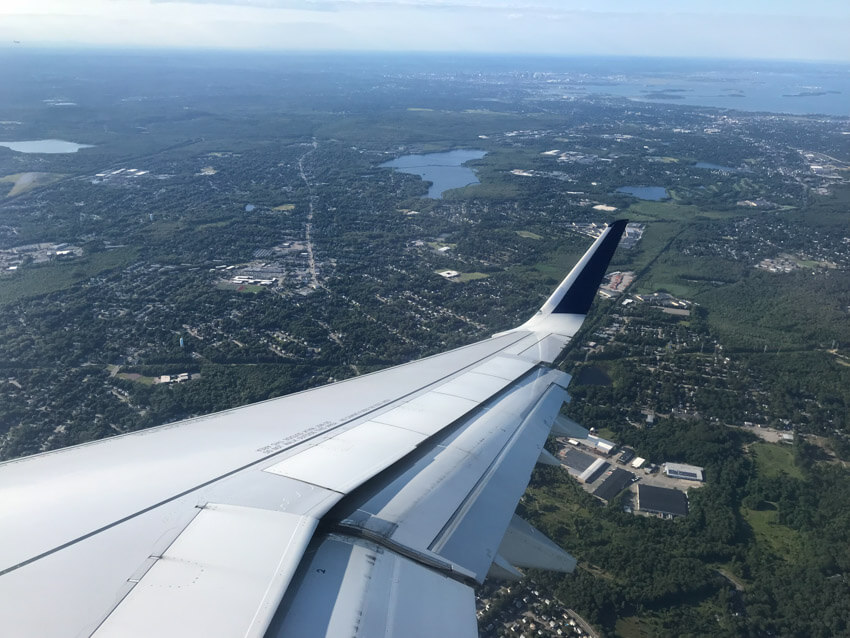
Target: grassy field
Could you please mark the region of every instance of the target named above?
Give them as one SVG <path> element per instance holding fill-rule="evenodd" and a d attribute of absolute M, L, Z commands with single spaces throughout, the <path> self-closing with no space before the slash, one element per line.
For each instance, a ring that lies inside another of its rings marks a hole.
<path fill-rule="evenodd" d="M 451 280 L 462 283 L 475 280 L 482 279 L 489 277 L 489 275 L 485 273 L 477 272 L 471 272 L 469 273 L 462 273 L 457 277 Z"/>
<path fill-rule="evenodd" d="M 612 430 L 608 428 L 601 428 L 597 430 L 596 435 L 604 439 L 613 440 L 617 439 L 617 434 Z"/>
<path fill-rule="evenodd" d="M 778 522 L 779 513 L 774 504 L 768 503 L 765 508 L 754 510 L 741 507 L 741 515 L 751 528 L 758 542 L 769 548 L 777 555 L 787 560 L 793 560 L 799 551 L 801 540 L 798 532 Z M 766 477 L 775 477 L 785 474 L 791 477 L 803 480 L 802 472 L 794 463 L 792 446 L 763 442 L 750 444 L 749 449 L 754 457 L 759 475 Z"/>
<path fill-rule="evenodd" d="M 536 240 L 540 240 L 544 238 L 540 235 L 529 231 L 520 230 L 522 231 L 515 231 L 517 235 L 523 238 L 531 239 Z"/>
<path fill-rule="evenodd" d="M 532 268 L 536 271 L 556 281 L 560 281 L 567 274 L 586 251 L 591 241 L 588 237 L 582 235 L 568 234 L 557 246 L 555 251 L 548 254 Z"/>
<path fill-rule="evenodd" d="M 559 527 L 558 532 L 565 538 L 579 534 L 579 529 L 583 523 L 591 523 L 607 533 L 613 532 L 614 527 L 610 521 L 599 518 L 596 511 L 583 506 L 578 498 L 573 493 L 583 489 L 576 483 L 568 486 L 558 486 L 553 489 L 529 487 L 527 494 L 533 495 L 533 503 L 531 507 L 541 514 L 541 520 L 544 526 L 548 523 Z"/>
<path fill-rule="evenodd" d="M 675 222 L 656 221 L 648 223 L 641 239 L 634 250 L 627 252 L 623 251 L 621 258 L 626 258 L 627 255 L 632 257 L 631 267 L 639 269 L 646 266 L 650 261 L 658 256 L 660 252 L 664 250 L 669 242 L 681 229 L 681 225 Z"/>
<path fill-rule="evenodd" d="M 648 276 L 643 278 L 637 282 L 633 292 L 640 293 L 666 292 L 676 297 L 686 299 L 692 299 L 695 293 L 699 292 L 701 287 L 691 285 L 687 282 L 680 280 L 674 272 L 666 271 L 659 269 L 659 272 L 651 271 Z"/>
<path fill-rule="evenodd" d="M 775 477 L 783 474 L 799 479 L 804 480 L 802 472 L 794 463 L 793 450 L 791 445 L 760 442 L 751 444 L 749 448 L 754 455 L 759 474 L 766 477 Z"/>
<path fill-rule="evenodd" d="M 477 272 L 470 272 L 468 273 L 460 273 L 456 276 L 447 280 L 454 283 L 460 283 L 487 278 L 489 275 L 485 273 Z M 450 272 L 445 269 L 441 269 L 433 272 L 442 276 L 444 272 Z"/>
<path fill-rule="evenodd" d="M 23 267 L 12 274 L 0 277 L 0 304 L 9 304 L 24 298 L 38 296 L 67 288 L 79 282 L 90 278 L 102 272 L 118 268 L 130 263 L 137 257 L 138 251 L 133 247 L 97 253 L 72 261 L 27 267 Z"/>
<path fill-rule="evenodd" d="M 133 373 L 119 373 L 115 376 L 122 379 L 136 382 L 145 385 L 151 386 L 156 382 L 156 378 Z"/>
<path fill-rule="evenodd" d="M 702 213 L 698 207 L 689 205 L 683 205 L 668 201 L 641 201 L 631 205 L 623 215 L 631 221 L 637 222 L 660 221 L 683 221 L 692 219 Z"/>
<path fill-rule="evenodd" d="M 228 291 L 242 293 L 251 293 L 256 294 L 261 292 L 266 289 L 264 286 L 248 284 L 236 284 L 229 282 L 222 282 L 216 285 L 218 289 Z"/>
<path fill-rule="evenodd" d="M 156 218 L 156 222 L 145 225 L 141 232 L 145 233 L 151 243 L 157 243 L 161 241 L 172 237 L 183 229 L 183 225 L 179 221 L 167 220 Z M 217 224 L 221 222 L 209 222 L 212 224 Z"/>
<path fill-rule="evenodd" d="M 0 178 L 0 183 L 8 183 L 12 184 L 11 188 L 5 197 L 12 197 L 23 193 L 29 190 L 53 183 L 66 176 L 62 174 L 33 172 L 27 172 L 8 175 Z"/>
<path fill-rule="evenodd" d="M 476 184 L 467 186 L 460 188 L 448 190 L 443 193 L 443 198 L 449 200 L 472 199 L 511 199 L 519 196 L 519 191 L 515 186 L 505 183 L 491 183 L 483 182 L 480 184 Z"/>
<path fill-rule="evenodd" d="M 664 291 L 681 298 L 692 299 L 714 285 L 702 279 L 703 271 L 700 264 L 692 258 L 686 258 L 668 249 L 674 239 L 683 234 L 699 233 L 700 220 L 734 217 L 743 213 L 701 210 L 698 206 L 680 204 L 673 201 L 641 201 L 633 204 L 625 211 L 623 216 L 634 222 L 645 222 L 647 227 L 635 250 L 618 252 L 612 263 L 612 268 L 634 270 L 639 276 L 634 285 L 633 292 L 644 293 Z M 721 273 L 726 281 L 740 279 L 740 272 L 732 272 L 734 265 L 729 266 L 730 273 Z"/>
<path fill-rule="evenodd" d="M 618 619 L 615 626 L 616 635 L 625 638 L 641 638 L 653 634 L 654 628 L 650 627 L 637 616 L 631 616 Z"/>
<path fill-rule="evenodd" d="M 759 544 L 769 547 L 776 555 L 788 560 L 792 560 L 799 554 L 801 539 L 798 532 L 777 522 L 779 512 L 774 509 L 752 510 L 745 508 L 741 508 L 741 513 L 744 519 L 750 526 Z"/>
<path fill-rule="evenodd" d="M 704 210 L 694 205 L 679 204 L 674 201 L 641 201 L 631 205 L 624 214 L 632 221 L 689 221 L 700 218 L 707 219 L 719 219 L 746 216 L 746 209 L 741 209 L 741 212 L 735 211 L 716 211 Z"/>
<path fill-rule="evenodd" d="M 662 288 L 675 295 L 684 294 L 689 288 L 678 280 L 678 270 L 673 264 L 662 262 L 660 257 L 668 247 L 671 241 L 681 229 L 681 224 L 674 222 L 656 221 L 648 224 L 641 240 L 635 249 L 630 251 L 621 251 L 612 264 L 612 268 L 634 270 L 639 276 L 634 285 L 636 292 L 653 292 Z M 678 292 L 673 292 L 672 288 L 676 288 Z"/>
<path fill-rule="evenodd" d="M 715 260 L 683 255 L 671 248 L 678 237 L 686 240 L 692 235 L 700 233 L 699 222 L 685 222 L 666 220 L 648 221 L 643 237 L 635 249 L 615 256 L 612 267 L 636 271 L 638 275 L 632 291 L 640 293 L 663 291 L 678 297 L 692 300 L 700 294 L 717 286 L 716 280 L 725 283 L 742 279 L 744 266 L 731 262 L 719 263 Z M 670 206 L 679 211 L 691 212 L 695 207 L 653 203 L 656 207 Z M 705 275 L 710 272 L 711 278 Z"/>
<path fill-rule="evenodd" d="M 222 221 L 212 222 L 201 224 L 194 229 L 199 231 L 212 228 L 224 228 L 229 226 L 234 221 L 230 220 L 224 220 Z"/>

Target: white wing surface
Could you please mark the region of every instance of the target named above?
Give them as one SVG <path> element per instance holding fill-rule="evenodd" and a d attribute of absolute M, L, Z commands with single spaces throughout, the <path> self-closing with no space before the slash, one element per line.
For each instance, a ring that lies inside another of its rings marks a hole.
<path fill-rule="evenodd" d="M 474 587 L 489 575 L 516 579 L 524 566 L 571 570 L 575 561 L 513 513 L 567 394 L 568 375 L 549 367 L 582 323 L 626 224 L 622 220 L 607 228 L 537 314 L 523 326 L 478 343 L 387 370 L 241 408 L 0 464 L 0 634 L 9 638 L 173 636 L 475 636 Z"/>

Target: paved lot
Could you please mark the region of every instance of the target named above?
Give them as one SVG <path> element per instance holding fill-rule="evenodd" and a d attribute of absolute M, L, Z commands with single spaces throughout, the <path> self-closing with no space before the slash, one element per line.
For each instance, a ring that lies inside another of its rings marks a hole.
<path fill-rule="evenodd" d="M 681 490 L 685 491 L 690 488 L 698 488 L 704 485 L 702 482 L 671 478 L 663 474 L 663 470 L 659 470 L 656 474 L 648 475 L 644 474 L 642 470 L 638 470 L 636 473 L 642 483 L 655 486 Z"/>
<path fill-rule="evenodd" d="M 595 459 L 600 458 L 610 463 L 610 467 L 591 483 L 581 484 L 585 490 L 592 493 L 603 483 L 613 469 L 621 468 L 633 473 L 639 479 L 627 488 L 632 496 L 636 495 L 638 483 L 679 490 L 684 492 L 692 488 L 698 488 L 705 484 L 701 482 L 667 477 L 661 468 L 653 474 L 646 474 L 643 468 L 637 470 L 631 467 L 629 463 L 621 464 L 616 461 L 619 454 L 606 456 L 592 448 L 582 445 L 576 446 L 568 445 L 564 447 L 569 450 L 576 450 Z M 573 468 L 570 472 L 574 475 L 579 473 Z M 746 428 L 750 430 L 758 430 L 758 428 Z M 569 468 L 562 463 L 564 470 Z"/>
<path fill-rule="evenodd" d="M 776 430 L 772 428 L 764 427 L 730 426 L 731 427 L 752 433 L 765 441 L 773 443 L 777 443 L 781 441 L 781 435 L 789 432 Z"/>

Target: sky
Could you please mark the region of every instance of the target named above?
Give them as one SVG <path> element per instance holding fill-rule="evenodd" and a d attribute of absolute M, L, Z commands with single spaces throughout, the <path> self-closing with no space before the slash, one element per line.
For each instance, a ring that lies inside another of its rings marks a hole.
<path fill-rule="evenodd" d="M 0 48 L 55 46 L 185 48 L 281 50 L 432 51 L 557 55 L 588 55 L 850 61 L 850 0 L 343 0 L 7 0 L 0 0 Z"/>

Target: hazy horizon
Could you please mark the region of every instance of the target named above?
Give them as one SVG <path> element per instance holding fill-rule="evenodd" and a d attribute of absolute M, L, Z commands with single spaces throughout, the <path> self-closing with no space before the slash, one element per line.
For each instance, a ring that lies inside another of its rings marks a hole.
<path fill-rule="evenodd" d="M 267 51 L 502 54 L 544 56 L 686 57 L 696 59 L 740 59 L 792 61 L 850 62 L 850 5 L 822 0 L 813 0 L 804 6 L 790 0 L 720 0 L 709 5 L 675 4 L 661 0 L 645 0 L 640 3 L 612 0 L 601 6 L 578 0 L 186 0 L 80 0 L 71 4 L 60 0 L 7 0 L 0 7 L 0 41 L 7 40 L 9 48 L 103 48 Z"/>
<path fill-rule="evenodd" d="M 156 55 L 181 54 L 207 54 L 245 56 L 272 56 L 289 55 L 310 57 L 352 55 L 365 57 L 394 55 L 398 56 L 466 59 L 545 60 L 555 61 L 562 60 L 636 61 L 690 63 L 755 63 L 769 65 L 796 64 L 806 66 L 822 65 L 841 67 L 850 67 L 850 59 L 823 59 L 727 56 L 686 56 L 667 54 L 654 55 L 645 53 L 623 54 L 583 53 L 507 52 L 495 50 L 468 51 L 415 49 L 399 50 L 365 49 L 304 49 L 235 49 L 210 46 L 191 45 L 183 46 L 163 46 L 123 45 L 111 43 L 97 44 L 87 44 L 71 42 L 53 42 L 31 43 L 17 42 L 4 48 L 0 45 L 0 55 L 7 53 L 91 53 L 101 51 L 108 51 L 121 54 Z"/>

